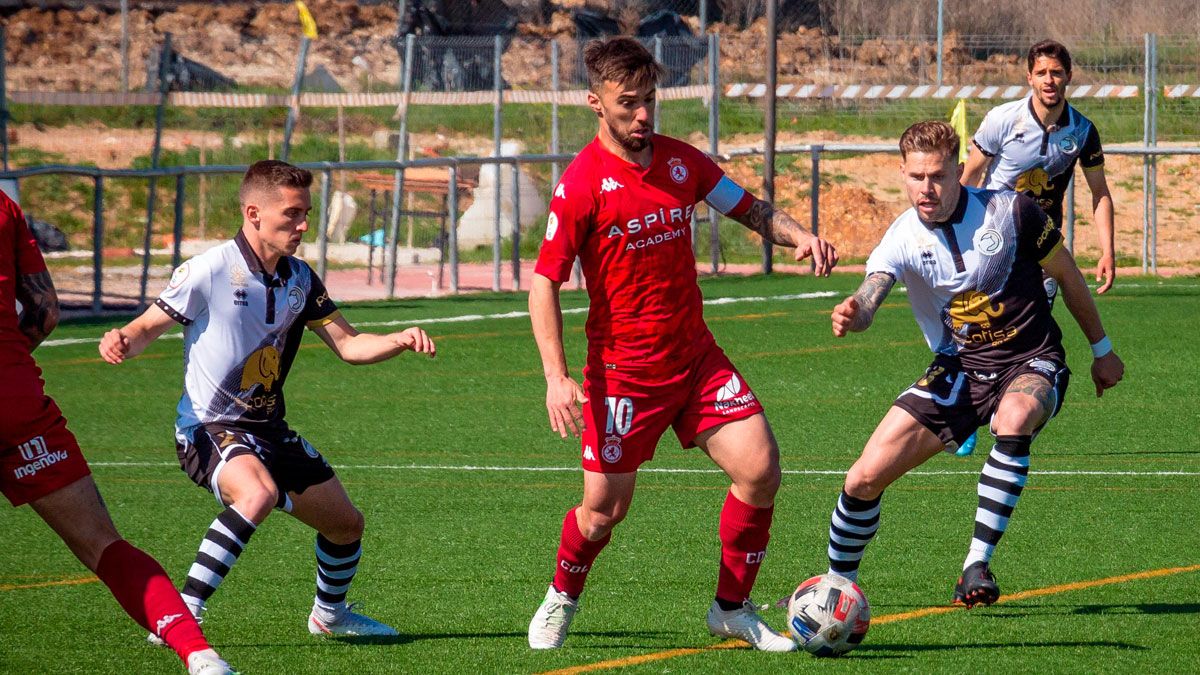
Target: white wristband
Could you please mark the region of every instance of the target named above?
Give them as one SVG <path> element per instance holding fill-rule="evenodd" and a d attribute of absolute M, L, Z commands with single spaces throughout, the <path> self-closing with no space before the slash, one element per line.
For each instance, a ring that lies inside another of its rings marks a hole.
<path fill-rule="evenodd" d="M 1110 338 L 1106 336 L 1100 340 L 1092 344 L 1091 348 L 1094 358 L 1100 358 L 1112 352 L 1113 348 Z"/>

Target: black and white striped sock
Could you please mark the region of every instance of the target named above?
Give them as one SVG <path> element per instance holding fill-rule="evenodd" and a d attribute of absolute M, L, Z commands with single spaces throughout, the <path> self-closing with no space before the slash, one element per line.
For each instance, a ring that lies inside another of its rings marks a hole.
<path fill-rule="evenodd" d="M 316 541 L 317 577 L 317 592 L 314 606 L 324 614 L 323 620 L 332 620 L 340 614 L 345 607 L 347 591 L 356 573 L 359 560 L 361 556 L 361 539 L 349 544 L 335 544 L 318 533 Z"/>
<path fill-rule="evenodd" d="M 837 574 L 857 582 L 859 566 L 866 546 L 875 535 L 879 525 L 880 503 L 882 495 L 871 500 L 863 500 L 850 496 L 843 491 L 832 514 L 827 552 L 829 560 L 829 573 Z"/>
<path fill-rule="evenodd" d="M 974 532 L 969 551 L 964 563 L 964 569 L 977 562 L 988 562 L 1005 531 L 1028 477 L 1032 435 L 1002 435 L 996 437 L 996 442 L 982 470 L 977 487 L 978 501 Z"/>
<path fill-rule="evenodd" d="M 201 543 L 196 558 L 189 571 L 181 595 L 195 616 L 199 614 L 238 558 L 255 531 L 257 526 L 230 505 L 214 520 Z"/>

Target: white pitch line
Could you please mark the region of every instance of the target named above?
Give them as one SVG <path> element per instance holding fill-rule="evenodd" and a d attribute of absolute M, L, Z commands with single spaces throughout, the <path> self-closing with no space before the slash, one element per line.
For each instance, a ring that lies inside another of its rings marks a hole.
<path fill-rule="evenodd" d="M 404 325 L 421 325 L 441 323 L 455 323 L 522 318 L 530 316 L 527 311 L 513 311 L 512 312 L 485 314 L 470 314 L 446 317 L 439 317 L 405 320 L 397 320 L 355 323 L 356 327 L 382 327 Z M 723 297 L 705 300 L 704 305 L 721 305 L 750 302 L 801 300 L 834 297 L 845 294 L 835 291 L 816 292 L 771 296 Z M 68 338 L 44 341 L 40 347 L 50 347 L 83 344 L 95 344 L 101 340 L 97 338 Z M 587 313 L 588 307 L 562 309 L 562 315 Z M 182 333 L 167 333 L 161 337 L 177 339 L 182 338 Z"/>
<path fill-rule="evenodd" d="M 482 465 L 411 465 L 336 465 L 336 469 L 356 470 L 427 471 L 498 472 L 519 472 L 542 473 L 549 472 L 578 473 L 583 470 L 579 467 L 494 466 Z M 1079 471 L 1045 470 L 1040 471 L 1032 470 L 1031 476 L 1128 476 L 1139 477 L 1200 476 L 1200 471 L 1103 471 L 1087 470 Z M 639 473 L 683 474 L 723 474 L 720 469 L 659 468 L 650 467 L 639 469 Z M 93 467 L 178 467 L 177 463 L 167 462 L 88 462 Z M 915 470 L 905 474 L 911 476 L 944 476 L 963 475 L 978 476 L 979 470 Z M 844 476 L 845 470 L 782 470 L 784 475 L 803 475 Z"/>

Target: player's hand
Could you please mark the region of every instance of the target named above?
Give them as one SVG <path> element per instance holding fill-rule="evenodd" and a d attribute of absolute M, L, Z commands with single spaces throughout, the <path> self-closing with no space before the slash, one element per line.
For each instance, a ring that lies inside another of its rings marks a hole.
<path fill-rule="evenodd" d="M 1115 259 L 1111 256 L 1102 256 L 1099 261 L 1096 270 L 1096 283 L 1104 282 L 1097 288 L 1097 294 L 1104 294 L 1111 288 L 1115 280 L 1116 272 Z"/>
<path fill-rule="evenodd" d="M 1113 387 L 1123 378 L 1124 370 L 1124 364 L 1115 352 L 1110 352 L 1104 356 L 1094 359 L 1091 369 L 1091 375 L 1096 387 L 1096 396 L 1101 398 L 1104 389 Z"/>
<path fill-rule="evenodd" d="M 816 236 L 810 236 L 807 241 L 797 247 L 794 254 L 795 260 L 799 262 L 811 255 L 814 263 L 814 272 L 816 276 L 828 276 L 838 261 L 838 255 L 836 249 L 828 242 Z"/>
<path fill-rule="evenodd" d="M 424 330 L 418 327 L 413 327 L 403 331 L 391 334 L 391 339 L 401 348 L 407 350 L 411 350 L 417 353 L 422 353 L 427 354 L 432 358 L 436 356 L 436 347 L 432 339 L 426 334 Z"/>
<path fill-rule="evenodd" d="M 552 430 L 559 433 L 561 437 L 565 439 L 569 433 L 577 437 L 585 427 L 584 420 L 580 405 L 587 402 L 586 396 L 581 386 L 568 376 L 555 376 L 547 379 L 547 386 L 546 405 Z"/>
<path fill-rule="evenodd" d="M 114 365 L 122 363 L 131 350 L 130 340 L 118 329 L 112 329 L 103 335 L 99 345 L 99 352 L 103 359 L 107 362 Z"/>
<path fill-rule="evenodd" d="M 860 309 L 859 301 L 854 296 L 850 296 L 834 308 L 832 315 L 832 324 L 833 332 L 836 337 L 843 337 L 849 332 L 850 328 L 858 314 Z"/>

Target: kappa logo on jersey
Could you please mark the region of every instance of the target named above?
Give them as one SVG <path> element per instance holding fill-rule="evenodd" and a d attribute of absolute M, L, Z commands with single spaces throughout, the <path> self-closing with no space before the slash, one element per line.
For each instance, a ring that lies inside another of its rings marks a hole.
<path fill-rule="evenodd" d="M 273 345 L 267 345 L 252 353 L 245 363 L 241 383 L 241 391 L 249 391 L 255 384 L 261 384 L 265 390 L 270 391 L 280 375 L 280 353 Z"/>
<path fill-rule="evenodd" d="M 553 239 L 558 229 L 558 217 L 552 210 L 547 217 L 547 226 L 544 240 L 549 241 Z"/>
<path fill-rule="evenodd" d="M 287 304 L 290 311 L 294 313 L 298 313 L 304 308 L 305 295 L 303 290 L 298 287 L 294 287 L 288 291 Z M 323 298 L 327 301 L 327 293 L 322 295 L 322 297 L 317 299 L 317 306 L 324 304 Z"/>
<path fill-rule="evenodd" d="M 179 287 L 182 283 L 186 281 L 190 273 L 190 262 L 185 262 L 174 270 L 168 285 L 172 289 Z"/>
<path fill-rule="evenodd" d="M 565 199 L 565 187 L 563 183 L 559 183 L 556 188 L 554 192 L 554 198 Z"/>
<path fill-rule="evenodd" d="M 669 174 L 673 181 L 679 184 L 686 182 L 689 174 L 687 167 L 683 163 L 683 159 L 674 157 L 668 160 Z"/>
<path fill-rule="evenodd" d="M 1002 248 L 1004 244 L 1004 240 L 1002 234 L 997 230 L 993 228 L 988 228 L 977 231 L 974 240 L 974 244 L 979 252 L 989 256 L 998 253 Z"/>
<path fill-rule="evenodd" d="M 606 177 L 601 182 L 600 192 L 603 193 L 611 192 L 624 187 L 621 183 L 610 177 Z"/>
<path fill-rule="evenodd" d="M 622 456 L 621 437 L 617 436 L 609 436 L 605 438 L 605 443 L 601 451 L 601 455 L 605 462 L 612 464 L 618 462 Z"/>
<path fill-rule="evenodd" d="M 754 393 L 750 391 L 742 393 L 743 383 L 735 372 L 726 384 L 722 385 L 716 394 L 716 400 L 714 404 L 714 409 L 725 414 L 744 409 L 753 403 L 755 399 Z"/>

